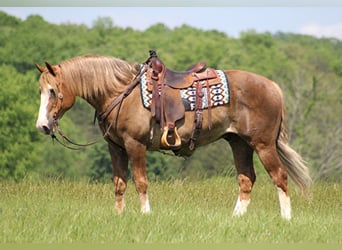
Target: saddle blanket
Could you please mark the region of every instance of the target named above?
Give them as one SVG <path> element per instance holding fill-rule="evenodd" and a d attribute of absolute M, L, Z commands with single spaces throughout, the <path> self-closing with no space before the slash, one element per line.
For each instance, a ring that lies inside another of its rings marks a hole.
<path fill-rule="evenodd" d="M 225 74 L 222 70 L 216 70 L 217 73 L 221 80 L 221 82 L 217 84 L 210 86 L 208 90 L 205 83 L 206 82 L 204 79 L 202 90 L 203 94 L 202 103 L 202 108 L 206 110 L 210 104 L 210 107 L 215 107 L 223 105 L 229 103 L 229 86 L 227 78 Z M 180 89 L 182 101 L 183 101 L 186 111 L 191 111 L 195 110 L 196 104 L 196 88 L 191 86 L 184 89 Z M 145 108 L 150 109 L 152 98 L 152 92 L 148 91 L 147 72 L 141 78 L 140 84 L 141 90 L 142 101 Z M 206 91 L 210 91 L 210 96 L 212 100 L 208 101 L 208 95 Z"/>

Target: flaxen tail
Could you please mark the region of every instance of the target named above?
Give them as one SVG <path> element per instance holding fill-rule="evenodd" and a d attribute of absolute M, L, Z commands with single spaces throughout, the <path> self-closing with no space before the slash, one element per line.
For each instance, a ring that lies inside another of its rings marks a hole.
<path fill-rule="evenodd" d="M 283 164 L 289 175 L 295 184 L 302 190 L 304 194 L 308 194 L 308 190 L 312 182 L 312 180 L 310 176 L 308 167 L 305 165 L 306 163 L 298 153 L 288 145 L 288 138 L 286 126 L 285 111 L 285 105 L 283 101 L 282 115 L 282 119 L 279 133 L 277 141 L 277 151 Z"/>

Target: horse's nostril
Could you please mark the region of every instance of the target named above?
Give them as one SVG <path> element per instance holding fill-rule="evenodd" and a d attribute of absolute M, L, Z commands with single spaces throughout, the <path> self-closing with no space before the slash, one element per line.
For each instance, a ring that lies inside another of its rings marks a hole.
<path fill-rule="evenodd" d="M 42 127 L 44 131 L 45 134 L 50 134 L 50 128 L 49 130 L 48 126 L 43 125 Z"/>

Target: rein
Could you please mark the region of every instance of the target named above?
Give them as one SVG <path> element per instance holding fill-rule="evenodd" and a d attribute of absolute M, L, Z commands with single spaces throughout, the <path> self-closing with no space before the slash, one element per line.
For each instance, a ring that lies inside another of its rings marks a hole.
<path fill-rule="evenodd" d="M 58 124 L 56 119 L 54 119 L 54 125 L 58 134 L 62 137 L 63 141 L 60 140 L 58 138 L 53 132 L 51 135 L 51 137 L 54 142 L 54 140 L 56 141 L 60 144 L 66 148 L 73 150 L 80 150 L 80 147 L 86 147 L 94 144 L 98 142 L 97 140 L 89 143 L 84 144 L 80 144 L 75 142 L 72 140 L 67 136 L 58 128 Z M 68 146 L 64 141 L 66 141 L 71 144 L 75 146 L 78 146 L 79 148 Z"/>

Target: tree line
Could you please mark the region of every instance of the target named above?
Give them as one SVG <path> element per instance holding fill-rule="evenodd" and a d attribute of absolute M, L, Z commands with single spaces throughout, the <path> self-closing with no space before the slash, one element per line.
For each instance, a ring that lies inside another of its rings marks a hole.
<path fill-rule="evenodd" d="M 50 139 L 36 131 L 35 124 L 39 106 L 38 81 L 39 73 L 35 68 L 34 63 L 43 64 L 44 61 L 55 64 L 75 56 L 86 54 L 111 55 L 129 61 L 145 62 L 149 49 L 156 49 L 164 62 L 170 68 L 181 71 L 198 61 L 203 60 L 211 67 L 219 69 L 238 69 L 250 71 L 263 75 L 278 83 L 284 92 L 287 108 L 287 121 L 291 144 L 307 161 L 315 179 L 342 181 L 341 145 L 342 139 L 342 43 L 339 39 L 328 38 L 320 39 L 309 36 L 287 33 L 258 33 L 252 30 L 242 32 L 238 39 L 216 30 L 203 30 L 185 25 L 172 29 L 159 22 L 143 31 L 119 27 L 111 18 L 105 17 L 98 18 L 90 28 L 84 25 L 66 24 L 55 25 L 44 20 L 41 16 L 33 15 L 24 20 L 0 12 L 0 166 L 0 180 L 20 180 L 26 178 L 60 178 L 102 180 L 109 180 L 111 176 L 111 166 L 106 143 L 102 140 L 99 130 L 93 123 L 93 110 L 87 103 L 79 99 L 73 107 L 60 122 L 61 128 L 76 141 L 90 141 L 94 139 L 101 139 L 96 145 L 74 152 L 54 144 Z M 159 152 L 149 152 L 147 156 L 149 179 L 194 178 L 202 178 L 220 175 L 236 176 L 231 152 L 228 144 L 224 141 L 219 141 L 208 146 L 198 149 L 192 157 L 186 159 L 173 157 Z M 255 163 L 258 174 L 266 173 L 256 157 Z"/>

